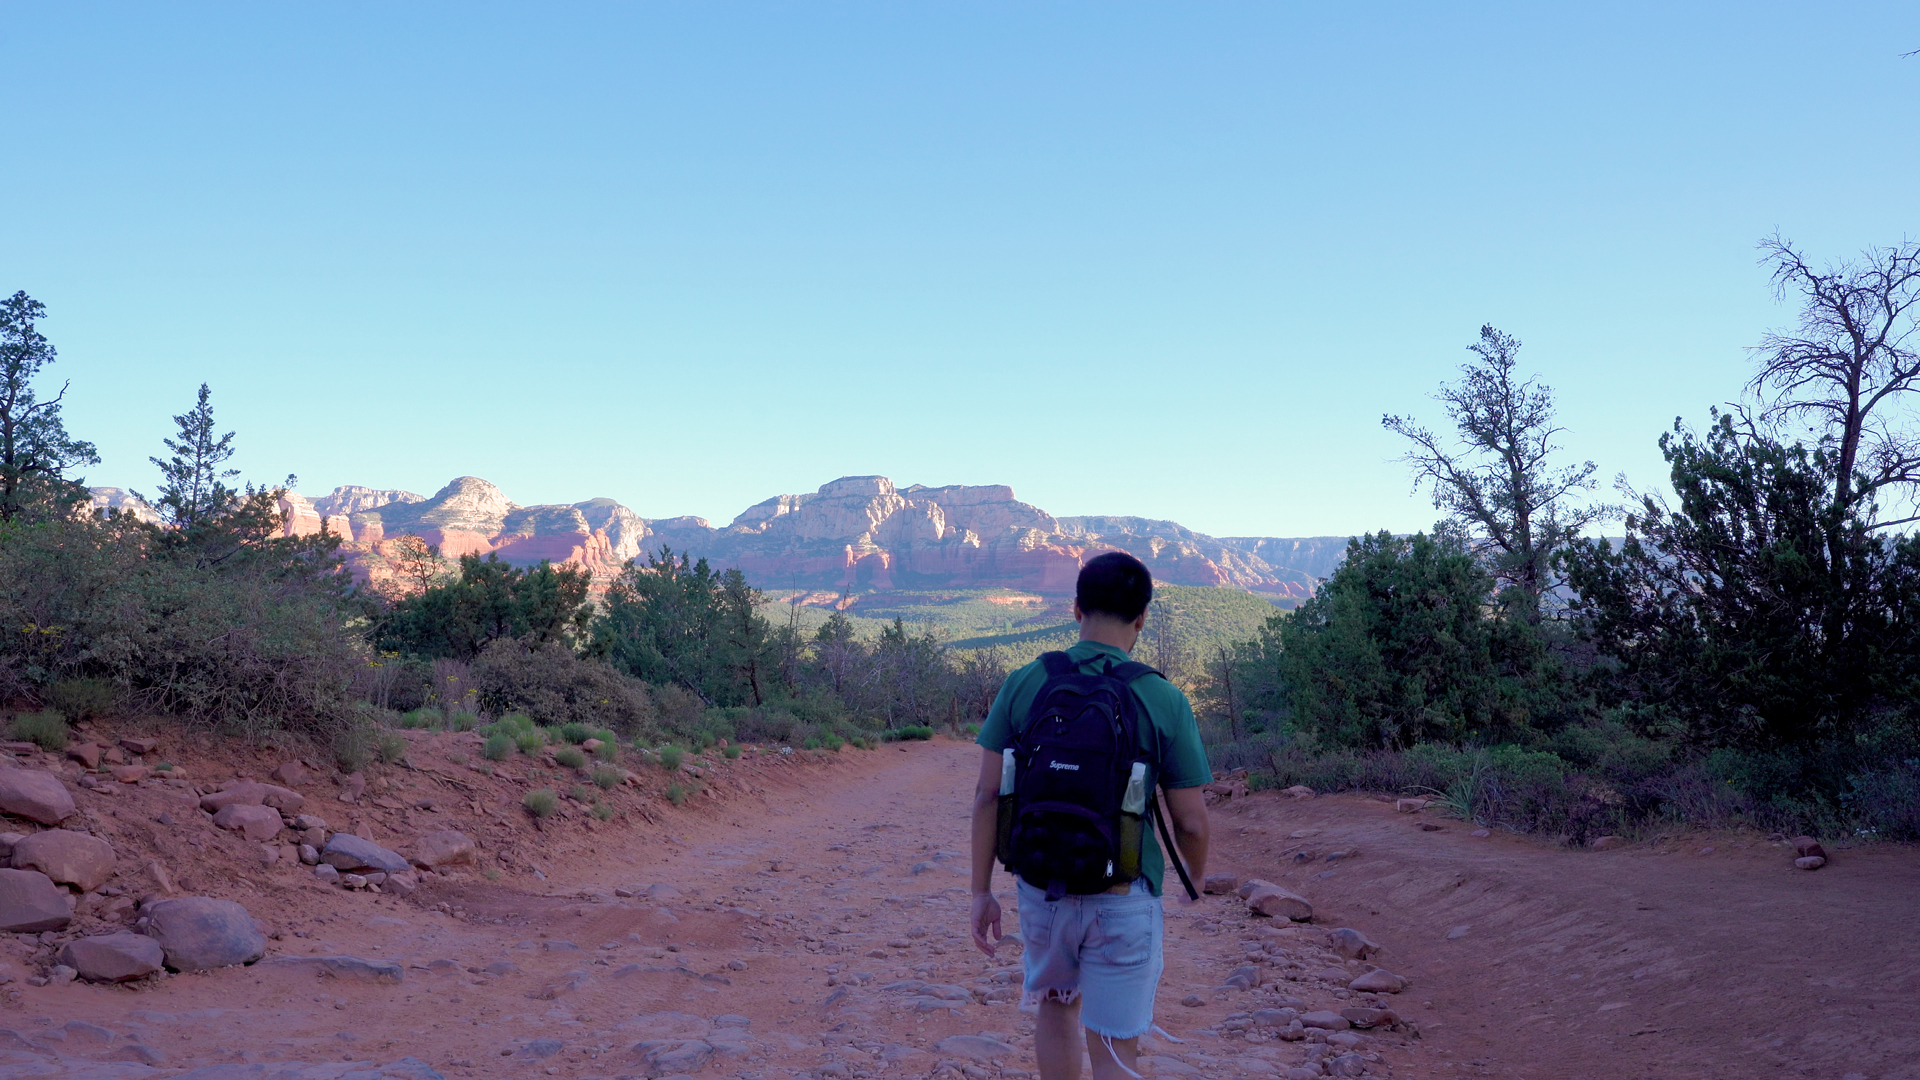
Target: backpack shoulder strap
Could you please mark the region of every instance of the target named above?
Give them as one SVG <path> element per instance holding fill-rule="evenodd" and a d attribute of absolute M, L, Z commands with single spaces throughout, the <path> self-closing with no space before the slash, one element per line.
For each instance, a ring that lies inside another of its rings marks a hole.
<path fill-rule="evenodd" d="M 1111 666 L 1107 671 L 1108 675 L 1130 685 L 1138 679 L 1147 675 L 1159 675 L 1164 678 L 1163 673 L 1144 663 L 1130 660 L 1119 664 Z"/>
<path fill-rule="evenodd" d="M 1065 651 L 1048 651 L 1039 657 L 1045 671 L 1049 678 L 1069 674 L 1075 672 L 1076 666 Z"/>

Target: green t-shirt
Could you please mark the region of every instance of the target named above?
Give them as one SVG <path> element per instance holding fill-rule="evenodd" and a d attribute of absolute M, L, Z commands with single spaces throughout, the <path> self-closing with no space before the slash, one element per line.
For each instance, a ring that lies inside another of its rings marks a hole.
<path fill-rule="evenodd" d="M 1145 675 L 1132 684 L 1143 722 L 1139 731 L 1142 749 L 1156 751 L 1159 761 L 1158 786 L 1168 789 L 1197 787 L 1210 781 L 1212 777 L 1190 703 L 1179 689 L 1157 675 Z M 988 751 L 1001 752 L 1011 745 L 1014 729 L 1025 726 L 1036 696 L 1047 677 L 1044 667 L 1038 659 L 1012 673 L 997 695 L 976 742 Z M 1082 640 L 1066 651 L 1085 673 L 1095 672 L 1108 661 L 1117 664 L 1130 659 L 1123 650 L 1101 643 Z M 1154 895 L 1161 895 L 1165 863 L 1158 839 L 1149 821 L 1145 827 L 1141 869 Z"/>

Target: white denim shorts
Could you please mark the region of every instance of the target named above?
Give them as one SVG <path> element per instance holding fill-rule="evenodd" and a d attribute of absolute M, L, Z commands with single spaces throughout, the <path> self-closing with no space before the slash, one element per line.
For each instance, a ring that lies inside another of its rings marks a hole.
<path fill-rule="evenodd" d="M 1129 894 L 1107 893 L 1066 897 L 1049 903 L 1045 891 L 1017 881 L 1019 930 L 1024 946 L 1022 1011 L 1037 1012 L 1041 1001 L 1081 1002 L 1081 1025 L 1097 1034 L 1119 1039 L 1141 1036 L 1151 1028 L 1156 991 L 1163 969 L 1164 920 L 1161 898 L 1152 895 L 1144 880 L 1136 880 Z"/>

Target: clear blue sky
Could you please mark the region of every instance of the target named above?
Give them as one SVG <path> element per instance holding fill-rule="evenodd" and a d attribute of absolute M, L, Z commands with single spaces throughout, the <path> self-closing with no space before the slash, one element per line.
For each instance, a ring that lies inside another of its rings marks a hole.
<path fill-rule="evenodd" d="M 1663 480 L 1655 437 L 1739 392 L 1756 339 L 1792 314 L 1773 300 L 1753 245 L 1775 229 L 1824 257 L 1920 234 L 1920 57 L 1920 6 L 1908 3 L 1382 5 L 1219 4 L 8 4 L 0 21 L 9 134 L 1 177 L 0 286 L 42 299 L 70 392 L 69 427 L 102 449 L 89 482 L 151 488 L 151 455 L 204 379 L 254 481 L 298 473 L 309 495 L 349 482 L 430 492 L 461 473 L 489 477 L 523 504 L 611 496 L 652 517 L 694 512 L 723 522 L 749 503 L 858 472 L 923 483 L 1003 483 L 1052 512 L 1169 516 L 1210 534 L 1308 535 L 1428 525 L 1380 414 L 1438 415 L 1424 396 L 1455 369 L 1483 321 L 1513 333 L 1562 400 L 1568 453 L 1647 485 Z"/>

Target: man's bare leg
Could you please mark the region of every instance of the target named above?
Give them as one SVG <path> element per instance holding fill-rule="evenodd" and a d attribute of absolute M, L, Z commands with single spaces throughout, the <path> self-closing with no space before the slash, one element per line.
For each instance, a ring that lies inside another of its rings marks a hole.
<path fill-rule="evenodd" d="M 1036 1059 L 1040 1080 L 1078 1080 L 1081 1069 L 1081 1054 L 1078 1040 L 1080 1005 L 1077 1000 L 1070 1005 L 1051 1000 L 1044 1000 L 1040 1003 L 1035 1032 Z M 1096 1064 L 1096 1076 L 1100 1075 Z"/>
<path fill-rule="evenodd" d="M 1085 1034 L 1087 1052 L 1092 1064 L 1092 1080 L 1130 1080 L 1137 1075 L 1138 1038 L 1110 1039 L 1114 1054 L 1109 1054 L 1107 1048 L 1108 1041 L 1090 1029 L 1086 1029 Z"/>

